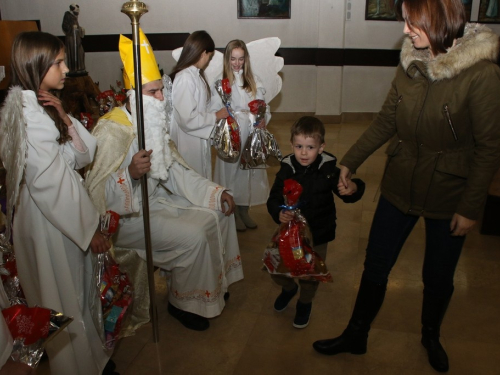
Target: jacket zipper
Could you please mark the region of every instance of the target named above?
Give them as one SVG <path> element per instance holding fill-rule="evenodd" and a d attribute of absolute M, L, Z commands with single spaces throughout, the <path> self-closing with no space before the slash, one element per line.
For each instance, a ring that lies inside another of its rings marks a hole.
<path fill-rule="evenodd" d="M 457 140 L 458 142 L 458 138 L 454 128 L 450 113 L 449 112 L 449 108 L 447 104 L 444 105 L 444 110 L 448 124 L 449 124 L 451 131 L 456 142 Z"/>
<path fill-rule="evenodd" d="M 398 99 L 395 106 L 395 111 L 397 111 L 398 107 L 401 102 L 403 98 L 403 97 L 401 94 L 398 98 Z"/>

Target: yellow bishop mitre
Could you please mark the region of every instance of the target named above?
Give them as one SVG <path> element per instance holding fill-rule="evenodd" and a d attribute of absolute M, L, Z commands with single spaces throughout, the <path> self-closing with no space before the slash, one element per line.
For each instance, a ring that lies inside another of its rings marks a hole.
<path fill-rule="evenodd" d="M 139 29 L 139 36 L 141 60 L 142 84 L 161 79 L 160 72 L 151 46 L 147 38 L 141 29 Z M 133 49 L 133 42 L 128 38 L 120 34 L 119 45 L 119 50 L 121 59 L 124 66 L 123 73 L 124 88 L 127 89 L 134 88 L 135 84 Z"/>

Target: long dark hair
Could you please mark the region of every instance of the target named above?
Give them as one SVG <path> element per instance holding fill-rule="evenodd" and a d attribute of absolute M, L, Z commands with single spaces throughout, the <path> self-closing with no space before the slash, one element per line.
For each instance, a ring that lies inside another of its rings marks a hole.
<path fill-rule="evenodd" d="M 38 92 L 41 84 L 45 76 L 53 64 L 58 54 L 64 49 L 64 45 L 60 39 L 49 33 L 35 31 L 19 33 L 13 41 L 11 59 L 11 68 L 12 72 L 11 85 L 21 86 L 25 90 L 31 90 L 38 96 Z M 59 131 L 60 135 L 57 140 L 61 145 L 72 139 L 69 135 L 67 126 L 60 117 L 56 109 L 50 105 L 43 108 L 54 122 L 56 127 Z M 51 90 L 51 93 L 57 96 L 57 90 Z M 39 101 L 40 105 L 44 104 Z"/>
<path fill-rule="evenodd" d="M 406 20 L 410 29 L 414 26 L 425 32 L 429 40 L 431 52 L 435 57 L 440 53 L 446 53 L 447 49 L 453 45 L 454 40 L 463 36 L 466 22 L 465 10 L 461 0 L 399 0 L 397 3 L 397 13 L 400 20 L 405 20 L 403 16 L 403 6 L 406 14 Z"/>
<path fill-rule="evenodd" d="M 215 43 L 209 34 L 203 30 L 192 32 L 184 44 L 182 52 L 177 63 L 172 70 L 170 77 L 173 82 L 177 73 L 184 69 L 196 64 L 200 59 L 203 52 L 209 53 L 215 51 Z M 207 88 L 207 102 L 210 98 L 210 88 L 205 76 L 203 70 L 200 70 L 200 74 Z"/>

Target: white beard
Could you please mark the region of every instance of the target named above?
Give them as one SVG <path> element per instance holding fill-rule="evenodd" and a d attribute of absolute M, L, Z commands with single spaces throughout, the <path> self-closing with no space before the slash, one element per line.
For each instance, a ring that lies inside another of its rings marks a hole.
<path fill-rule="evenodd" d="M 161 101 L 153 97 L 143 95 L 143 104 L 145 143 L 147 150 L 153 150 L 151 157 L 151 169 L 149 173 L 150 177 L 161 180 L 166 180 L 168 177 L 168 171 L 173 161 L 171 151 L 169 145 L 170 137 L 167 131 L 168 122 L 167 121 L 167 104 L 166 100 Z M 135 91 L 129 90 L 128 94 L 130 98 L 130 105 L 134 130 L 137 135 L 137 121 L 136 110 Z"/>

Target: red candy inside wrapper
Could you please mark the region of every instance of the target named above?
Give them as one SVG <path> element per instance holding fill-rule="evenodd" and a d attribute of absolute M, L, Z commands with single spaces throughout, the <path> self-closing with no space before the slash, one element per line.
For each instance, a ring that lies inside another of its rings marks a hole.
<path fill-rule="evenodd" d="M 96 254 L 96 260 L 94 265 L 93 278 L 95 286 L 91 289 L 90 302 L 90 307 L 94 322 L 103 342 L 103 347 L 110 350 L 113 349 L 120 335 L 121 327 L 126 313 L 133 299 L 133 287 L 127 274 L 120 271 L 119 265 L 115 261 L 109 251 L 104 253 Z M 119 215 L 112 211 L 107 211 L 101 218 L 101 231 L 106 237 L 110 238 L 117 230 L 119 223 Z"/>
<path fill-rule="evenodd" d="M 231 87 L 228 79 L 227 78 L 215 81 L 215 88 L 221 98 L 222 102 L 229 112 L 229 118 L 217 120 L 211 135 L 213 145 L 216 150 L 219 157 L 226 162 L 235 162 L 237 161 L 241 151 L 241 141 L 239 125 L 234 116 L 234 112 L 231 106 Z"/>
<path fill-rule="evenodd" d="M 296 181 L 292 179 L 286 179 L 284 183 L 283 193 L 287 207 L 285 209 L 294 211 L 294 217 L 290 222 L 280 225 L 273 235 L 270 243 L 265 250 L 263 261 L 270 274 L 277 274 L 309 280 L 315 280 L 323 282 L 331 282 L 332 278 L 324 262 L 321 258 L 313 249 L 312 237 L 306 220 L 297 207 L 302 190 L 302 186 Z"/>
<path fill-rule="evenodd" d="M 93 118 L 92 120 L 92 116 L 90 113 L 82 112 L 80 114 L 80 121 L 84 126 L 86 129 L 90 131 L 92 129 L 94 122 Z"/>
<path fill-rule="evenodd" d="M 227 94 L 231 94 L 232 91 L 231 86 L 229 82 L 229 79 L 225 78 L 223 79 L 222 80 L 222 88 L 224 93 Z"/>

